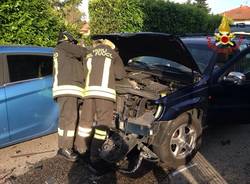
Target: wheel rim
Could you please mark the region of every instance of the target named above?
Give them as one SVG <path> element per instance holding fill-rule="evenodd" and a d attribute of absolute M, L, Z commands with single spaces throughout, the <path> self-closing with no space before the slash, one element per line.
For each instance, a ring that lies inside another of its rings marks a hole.
<path fill-rule="evenodd" d="M 173 156 L 177 159 L 182 159 L 188 156 L 194 149 L 196 145 L 196 141 L 197 135 L 195 130 L 193 126 L 192 125 L 184 124 L 180 126 L 179 126 L 172 135 L 170 142 L 170 149 Z"/>

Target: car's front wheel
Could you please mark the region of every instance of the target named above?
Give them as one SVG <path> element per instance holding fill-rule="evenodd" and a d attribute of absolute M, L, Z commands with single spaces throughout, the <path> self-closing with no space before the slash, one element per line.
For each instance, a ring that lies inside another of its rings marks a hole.
<path fill-rule="evenodd" d="M 201 140 L 202 130 L 201 123 L 198 119 L 193 117 L 190 113 L 187 112 L 182 114 L 172 121 L 170 122 L 161 122 L 157 136 L 156 134 L 155 144 L 153 144 L 153 149 L 160 159 L 163 164 L 169 168 L 174 169 L 189 162 L 193 158 L 197 152 L 201 144 Z"/>

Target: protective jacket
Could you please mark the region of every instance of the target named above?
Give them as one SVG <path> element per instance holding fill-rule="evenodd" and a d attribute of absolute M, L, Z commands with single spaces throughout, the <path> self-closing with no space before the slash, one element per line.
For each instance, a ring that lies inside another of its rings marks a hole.
<path fill-rule="evenodd" d="M 53 97 L 56 98 L 60 96 L 70 96 L 83 97 L 83 60 L 85 57 L 87 53 L 87 49 L 77 45 L 71 43 L 67 41 L 63 41 L 56 46 L 53 57 L 54 67 L 53 73 L 54 77 L 53 86 L 52 92 L 53 90 Z"/>
<path fill-rule="evenodd" d="M 99 98 L 114 101 L 116 100 L 115 79 L 121 80 L 126 76 L 126 72 L 122 61 L 119 55 L 113 50 L 109 46 L 101 44 L 93 48 L 90 53 L 87 57 L 84 68 L 85 70 L 85 79 L 84 98 Z"/>

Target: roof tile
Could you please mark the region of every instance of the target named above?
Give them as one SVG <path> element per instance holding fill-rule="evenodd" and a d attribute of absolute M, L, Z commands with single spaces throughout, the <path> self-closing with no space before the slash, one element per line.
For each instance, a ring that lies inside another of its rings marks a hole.
<path fill-rule="evenodd" d="M 224 14 L 228 17 L 232 18 L 234 20 L 250 20 L 250 7 L 248 6 L 240 6 L 240 7 L 227 11 L 222 13 L 222 15 Z"/>

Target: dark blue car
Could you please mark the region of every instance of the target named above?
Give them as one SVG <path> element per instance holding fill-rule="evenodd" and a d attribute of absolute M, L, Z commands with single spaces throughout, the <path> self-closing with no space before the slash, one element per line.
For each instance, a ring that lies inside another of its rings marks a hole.
<path fill-rule="evenodd" d="M 54 132 L 57 130 L 58 109 L 52 98 L 52 93 L 51 89 L 52 83 L 52 77 L 53 63 L 52 59 L 53 49 L 51 48 L 20 46 L 0 46 L 0 147 L 2 147 L 19 142 L 27 140 Z"/>
<path fill-rule="evenodd" d="M 108 39 L 115 43 L 117 49 L 127 68 L 128 73 L 129 83 L 122 83 L 117 86 L 117 110 L 118 112 L 117 125 L 127 136 L 136 135 L 136 140 L 143 144 L 139 144 L 144 148 L 138 148 L 145 158 L 162 162 L 169 168 L 176 168 L 181 165 L 185 164 L 192 159 L 201 144 L 202 128 L 209 122 L 249 122 L 250 104 L 250 53 L 249 40 L 240 38 L 235 40 L 236 46 L 225 54 L 218 49 L 214 49 L 211 45 L 214 39 L 210 39 L 205 36 L 201 37 L 187 37 L 179 38 L 171 35 L 160 33 L 123 33 L 121 34 L 95 35 L 92 39 Z M 133 145 L 132 143 L 128 141 L 127 145 Z"/>

